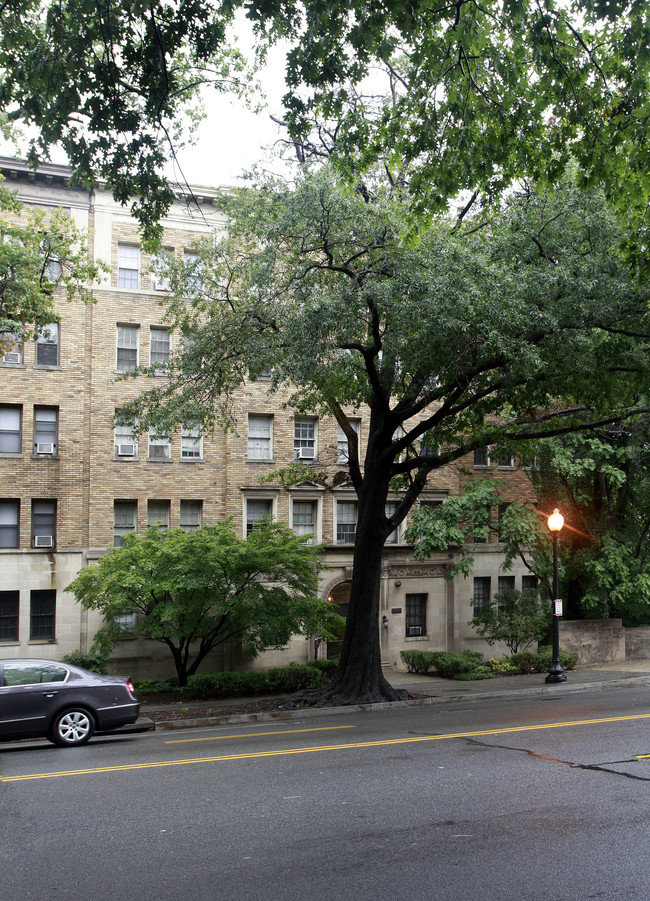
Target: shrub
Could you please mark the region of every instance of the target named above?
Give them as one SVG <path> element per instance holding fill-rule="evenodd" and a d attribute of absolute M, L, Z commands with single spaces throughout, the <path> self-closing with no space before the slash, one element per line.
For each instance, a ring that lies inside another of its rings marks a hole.
<path fill-rule="evenodd" d="M 285 668 L 276 667 L 262 672 L 219 672 L 196 674 L 188 677 L 188 690 L 194 695 L 202 699 L 230 697 L 238 697 L 278 692 L 285 693 L 316 687 L 322 684 L 323 676 L 319 668 L 307 664 L 293 663 Z"/>
<path fill-rule="evenodd" d="M 437 652 L 433 653 L 434 660 L 433 664 L 437 672 L 440 677 L 453 679 L 462 674 L 477 671 L 483 662 L 483 655 L 479 653 L 466 650 L 459 653 Z"/>
<path fill-rule="evenodd" d="M 513 664 L 508 656 L 506 655 L 500 658 L 492 658 L 488 661 L 488 665 L 492 673 L 496 675 L 503 675 L 516 672 L 517 668 Z"/>
<path fill-rule="evenodd" d="M 429 671 L 435 665 L 434 660 L 435 655 L 433 652 L 417 651 L 401 651 L 400 655 L 409 673 L 413 673 L 417 674 L 426 675 Z"/>
<path fill-rule="evenodd" d="M 84 654 L 79 649 L 63 657 L 63 662 L 75 666 L 100 674 L 107 674 L 107 657 L 99 654 L 89 653 Z"/>
<path fill-rule="evenodd" d="M 539 673 L 548 672 L 552 664 L 552 648 L 548 647 L 540 647 L 537 653 L 525 651 L 512 655 L 511 660 L 512 664 L 516 667 L 518 673 L 522 674 Z M 559 656 L 562 668 L 566 670 L 572 670 L 578 659 L 578 654 L 574 652 L 568 652 L 560 650 Z"/>
<path fill-rule="evenodd" d="M 328 680 L 331 679 L 336 670 L 338 665 L 337 661 L 330 659 L 314 659 L 316 660 L 307 661 L 306 665 L 311 666 L 319 670 L 322 674 L 324 678 Z"/>
<path fill-rule="evenodd" d="M 454 680 L 461 681 L 474 681 L 478 680 L 491 679 L 496 677 L 494 673 L 492 673 L 488 667 L 481 667 L 475 670 L 458 674 L 454 676 Z"/>

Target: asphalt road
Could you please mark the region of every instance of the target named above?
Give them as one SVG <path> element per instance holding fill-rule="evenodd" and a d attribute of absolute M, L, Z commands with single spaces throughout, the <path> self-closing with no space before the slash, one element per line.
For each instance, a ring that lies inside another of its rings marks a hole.
<path fill-rule="evenodd" d="M 98 738 L 80 749 L 60 749 L 40 742 L 0 745 L 0 807 L 3 823 L 0 851 L 0 898 L 4 901 L 101 899 L 105 901 L 256 901 L 282 899 L 318 901 L 420 901 L 585 901 L 591 899 L 646 901 L 650 898 L 650 688 L 637 685 L 608 691 L 559 693 L 551 698 L 461 701 L 451 704 L 162 733 Z"/>

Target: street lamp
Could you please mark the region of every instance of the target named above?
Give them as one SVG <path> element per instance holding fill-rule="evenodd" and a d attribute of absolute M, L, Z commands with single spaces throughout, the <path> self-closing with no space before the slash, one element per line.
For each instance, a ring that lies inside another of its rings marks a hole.
<path fill-rule="evenodd" d="M 553 542 L 553 569 L 552 592 L 553 622 L 552 639 L 552 664 L 544 682 L 549 683 L 557 683 L 566 682 L 567 678 L 560 663 L 559 656 L 559 610 L 561 606 L 559 599 L 558 549 L 558 540 L 559 534 L 564 524 L 564 518 L 556 507 L 553 512 L 548 518 L 548 527 L 551 533 Z"/>

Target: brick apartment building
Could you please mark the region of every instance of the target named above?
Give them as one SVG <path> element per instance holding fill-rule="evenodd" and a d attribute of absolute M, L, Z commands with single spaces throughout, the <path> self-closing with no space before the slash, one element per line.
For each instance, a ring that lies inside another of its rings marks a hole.
<path fill-rule="evenodd" d="M 164 325 L 164 285 L 151 271 L 151 259 L 140 247 L 137 225 L 104 189 L 69 188 L 66 168 L 48 164 L 35 173 L 13 160 L 0 159 L 0 171 L 26 206 L 62 207 L 87 234 L 92 257 L 108 263 L 111 271 L 93 291 L 94 304 L 57 302 L 60 319 L 42 338 L 0 358 L 0 656 L 39 656 L 57 659 L 76 649 L 87 650 L 100 623 L 96 614 L 83 611 L 65 590 L 80 568 L 95 561 L 131 530 L 143 531 L 154 521 L 191 530 L 230 516 L 244 536 L 258 518 L 269 514 L 325 546 L 321 592 L 345 613 L 351 573 L 356 511 L 355 491 L 333 475 L 345 469 L 346 443 L 335 421 L 314 417 L 294 418 L 262 379 L 245 387 L 237 398 L 237 431 L 203 436 L 178 431 L 169 441 L 113 427 L 113 413 L 147 381 L 116 381 L 118 375 L 139 363 L 162 362 L 172 353 L 175 337 Z M 424 563 L 415 562 L 400 527 L 387 541 L 381 583 L 382 660 L 387 664 L 399 664 L 400 649 L 489 650 L 468 625 L 474 603 L 507 587 L 527 588 L 524 571 L 501 572 L 502 550 L 495 540 L 476 546 L 474 578 L 444 579 L 454 555 L 444 553 Z M 512 500 L 531 496 L 529 478 L 508 459 L 490 459 L 487 451 L 433 474 L 420 503 L 439 503 L 475 474 L 507 476 Z M 164 247 L 181 256 L 196 238 L 226 225 L 213 205 L 216 188 L 194 188 L 201 209 L 191 214 L 181 200 L 164 219 Z M 113 662 L 113 669 L 155 678 L 174 670 L 165 646 L 130 638 L 128 624 Z M 245 660 L 238 648 L 224 648 L 209 661 L 213 668 L 262 667 L 336 653 L 337 646 L 323 647 L 301 637 L 281 651 L 268 651 L 255 661 Z M 289 489 L 261 484 L 261 477 L 297 459 L 326 473 L 332 489 L 308 481 Z M 363 454 L 365 420 L 360 416 L 358 430 Z"/>

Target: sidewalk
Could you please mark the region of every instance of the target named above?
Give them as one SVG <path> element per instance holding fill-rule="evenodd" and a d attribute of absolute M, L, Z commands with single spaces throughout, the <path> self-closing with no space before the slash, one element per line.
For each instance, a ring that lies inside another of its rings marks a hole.
<path fill-rule="evenodd" d="M 580 667 L 567 672 L 567 683 L 546 685 L 544 674 L 505 676 L 470 682 L 447 680 L 432 676 L 422 676 L 388 668 L 384 670 L 384 675 L 393 687 L 407 690 L 416 697 L 409 700 L 378 704 L 323 708 L 228 714 L 223 709 L 241 707 L 260 698 L 242 698 L 222 699 L 212 705 L 221 708 L 218 715 L 192 718 L 191 710 L 211 706 L 209 702 L 187 702 L 183 705 L 189 716 L 177 720 L 172 713 L 178 705 L 150 706 L 142 705 L 141 716 L 135 728 L 155 729 L 162 731 L 174 729 L 242 723 L 265 722 L 341 714 L 364 710 L 385 710 L 395 706 L 416 706 L 460 701 L 467 698 L 478 699 L 523 697 L 570 691 L 614 689 L 626 685 L 650 686 L 650 659 L 620 663 Z"/>

